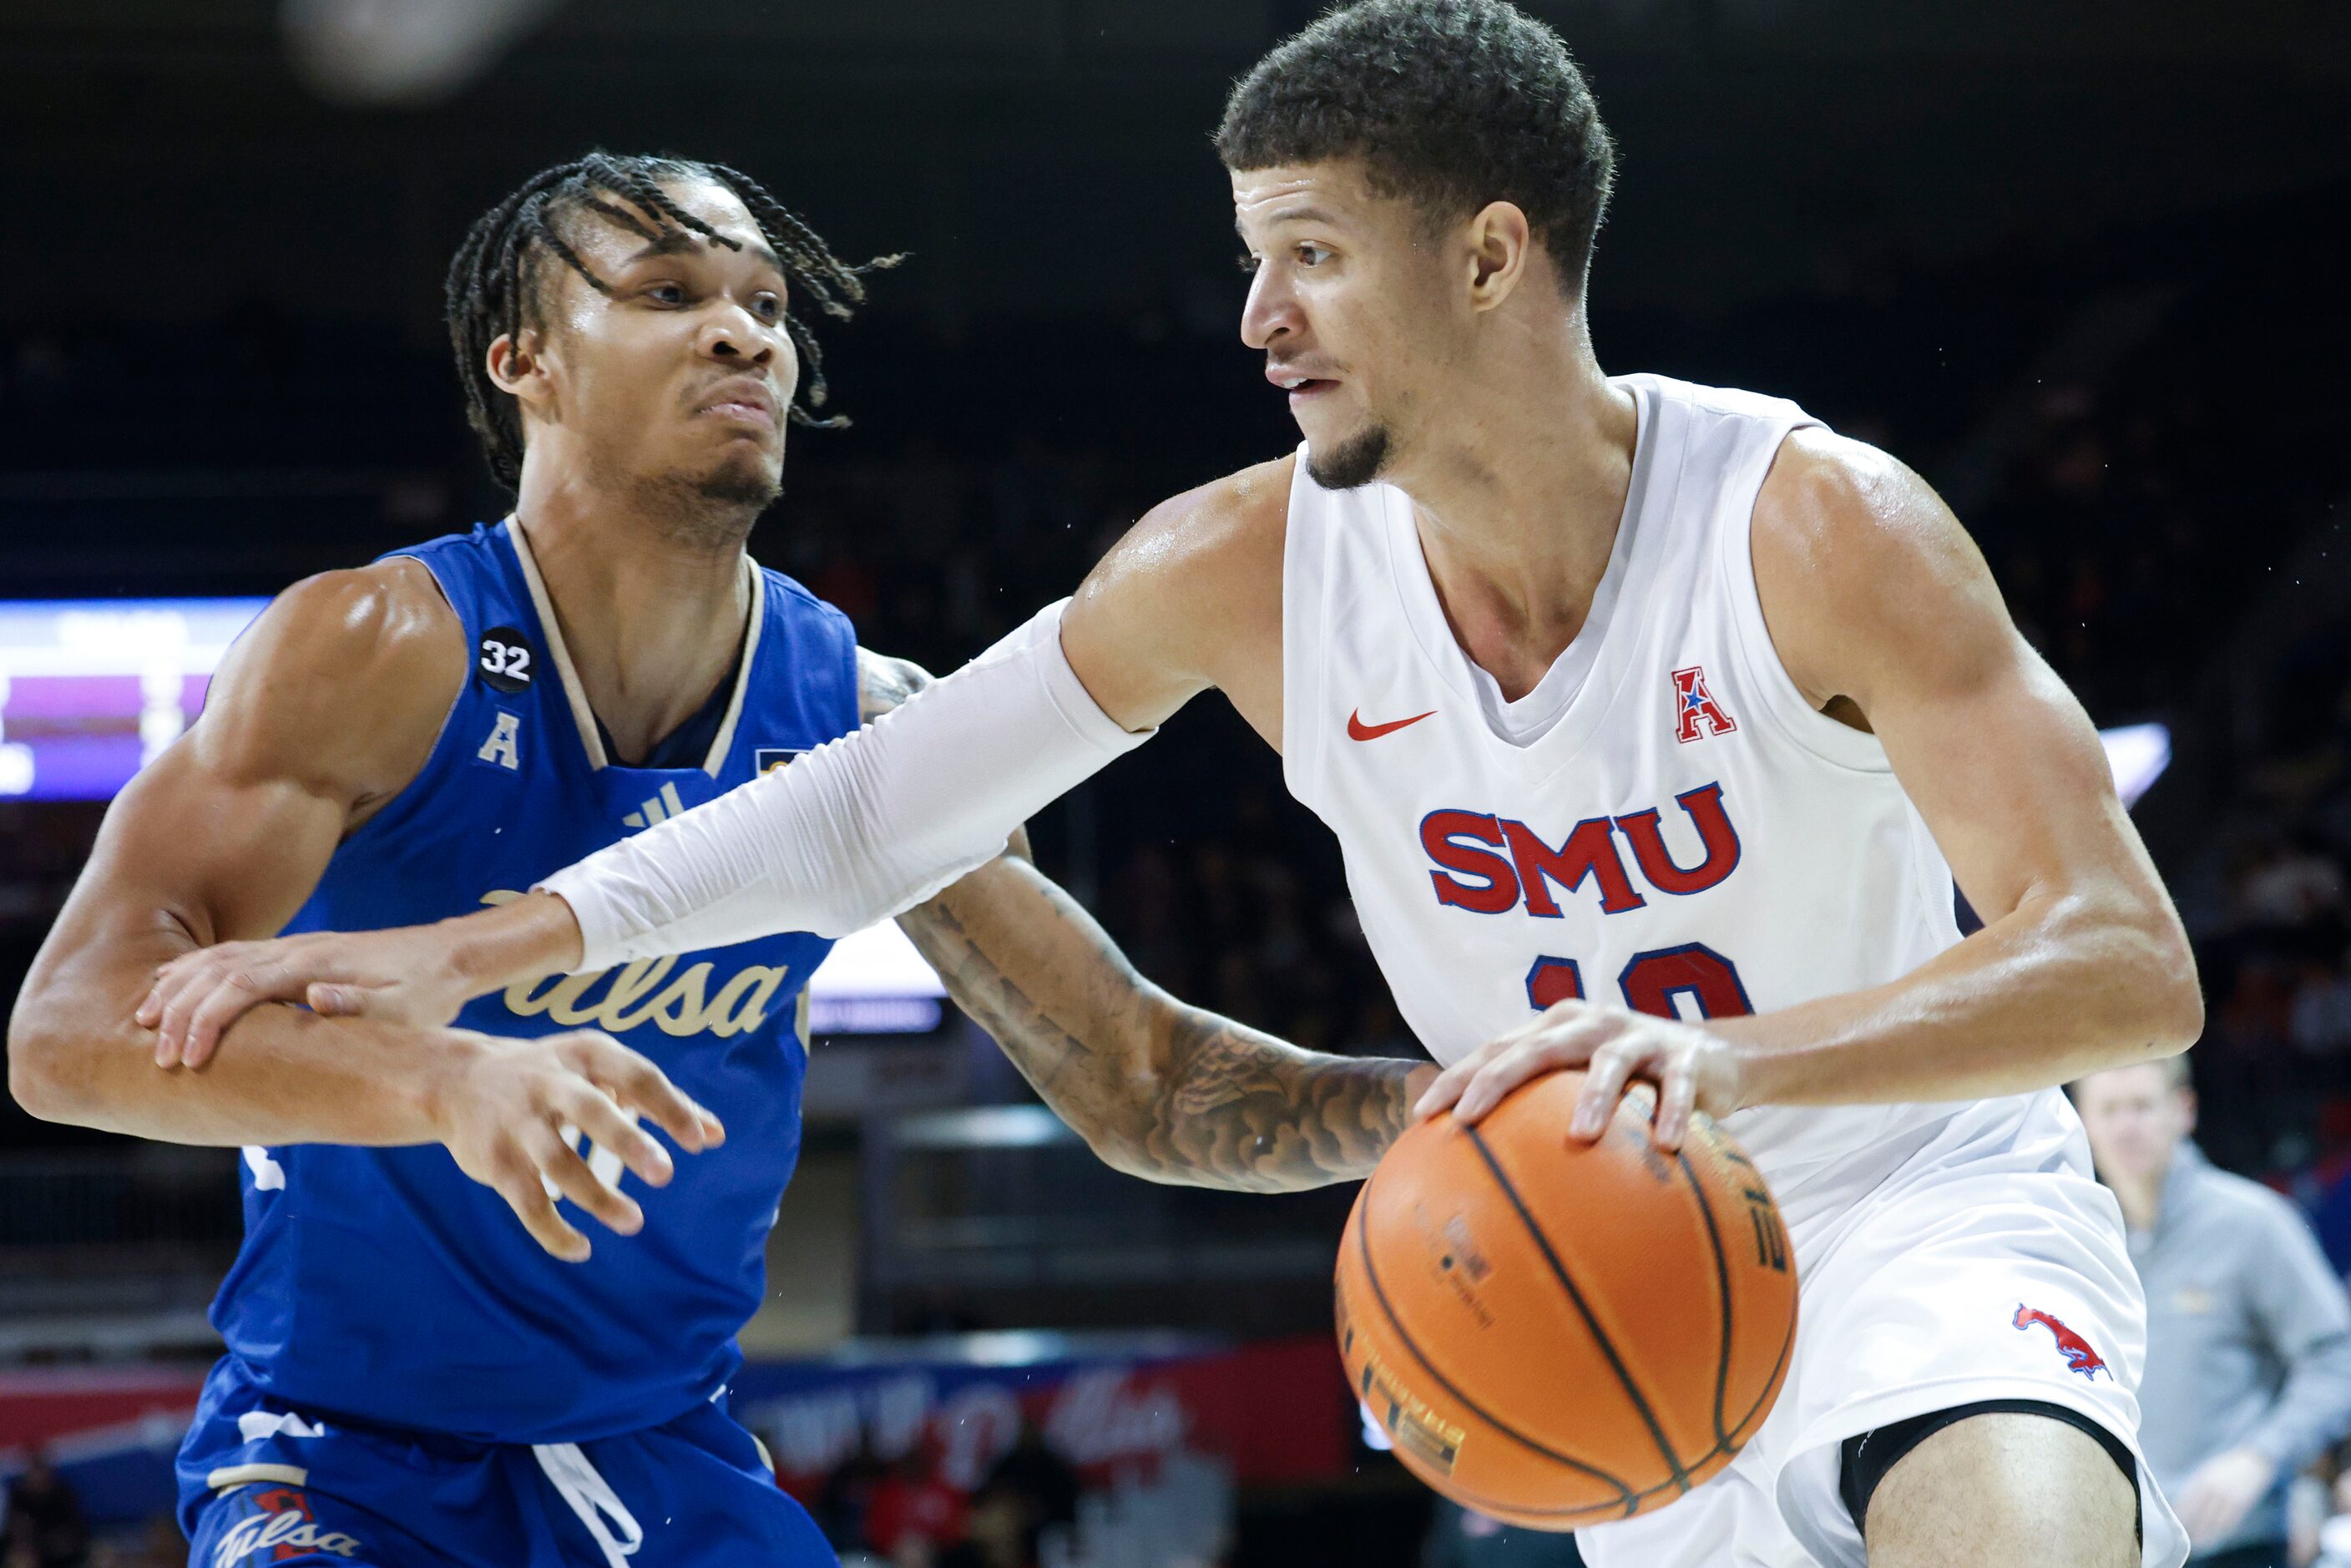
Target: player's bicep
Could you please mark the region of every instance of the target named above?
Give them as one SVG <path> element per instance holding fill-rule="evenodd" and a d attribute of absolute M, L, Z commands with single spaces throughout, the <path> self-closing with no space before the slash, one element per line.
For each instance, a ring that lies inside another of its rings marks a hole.
<path fill-rule="evenodd" d="M 421 767 L 465 674 L 465 649 L 445 601 L 418 598 L 418 584 L 378 569 L 370 573 L 338 573 L 296 586 L 266 612 L 223 663 L 197 722 L 115 798 L 87 864 L 26 985 L 36 998 L 67 970 L 137 972 L 191 946 L 274 934 L 305 902 L 357 810 L 399 789 Z"/>
<path fill-rule="evenodd" d="M 1859 444 L 1819 436 L 1790 442 L 1758 502 L 1755 564 L 1771 632 L 1792 677 L 1823 707 L 1841 696 L 1857 706 L 1936 839 L 1970 903 L 1989 921 L 2012 911 L 2032 892 L 2119 879 L 2139 894 L 2158 884 L 2117 798 L 2096 732 L 2075 697 L 2015 629 L 1986 564 L 1959 523 L 1917 475 Z"/>
<path fill-rule="evenodd" d="M 2034 651 L 2015 637 L 2008 655 L 1963 684 L 1946 684 L 1928 674 L 1912 685 L 1892 681 L 1869 712 L 1894 770 L 1926 821 L 1971 905 L 1988 920 L 2013 911 L 2033 890 L 2058 890 L 2119 876 L 2147 888 L 2155 885 L 2154 873 L 2130 828 L 2096 732 L 2074 696 Z"/>
<path fill-rule="evenodd" d="M 318 779 L 287 776 L 236 777 L 208 765 L 198 747 L 177 746 L 142 771 L 115 800 L 74 895 L 135 913 L 151 909 L 161 923 L 183 930 L 193 946 L 275 934 L 306 900 L 342 836 L 350 803 Z"/>

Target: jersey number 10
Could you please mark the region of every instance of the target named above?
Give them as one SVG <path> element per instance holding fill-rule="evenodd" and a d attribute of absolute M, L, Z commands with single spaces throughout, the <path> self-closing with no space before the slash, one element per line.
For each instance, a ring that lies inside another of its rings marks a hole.
<path fill-rule="evenodd" d="M 1753 1010 L 1733 962 L 1702 944 L 1693 943 L 1636 954 L 1618 975 L 1618 985 L 1627 1007 L 1651 1016 L 1672 1019 L 1681 1016 L 1677 998 L 1689 996 L 1700 1018 L 1714 1019 L 1749 1015 Z M 1530 1006 L 1541 1012 L 1557 1002 L 1585 998 L 1580 965 L 1571 957 L 1537 956 L 1525 979 Z"/>

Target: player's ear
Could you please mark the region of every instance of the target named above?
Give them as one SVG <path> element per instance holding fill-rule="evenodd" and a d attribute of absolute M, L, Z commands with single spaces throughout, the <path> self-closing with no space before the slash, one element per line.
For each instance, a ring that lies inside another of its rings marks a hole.
<path fill-rule="evenodd" d="M 550 396 L 545 366 L 539 355 L 543 338 L 537 329 L 526 327 L 516 334 L 501 334 L 489 344 L 486 351 L 486 366 L 492 382 L 529 408 L 543 406 Z"/>
<path fill-rule="evenodd" d="M 1471 308 L 1483 311 L 1497 307 L 1517 289 L 1531 261 L 1531 231 L 1524 212 L 1514 204 L 1503 201 L 1489 203 L 1468 220 L 1467 231 L 1470 260 L 1469 287 Z"/>

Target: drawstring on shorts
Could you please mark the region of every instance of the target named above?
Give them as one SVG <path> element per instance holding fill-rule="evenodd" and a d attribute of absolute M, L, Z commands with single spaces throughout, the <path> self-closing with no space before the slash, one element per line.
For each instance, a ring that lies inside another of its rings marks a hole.
<path fill-rule="evenodd" d="M 627 1559 L 643 1546 L 643 1529 L 576 1443 L 534 1445 L 532 1450 L 544 1473 L 566 1500 L 602 1552 L 609 1568 L 627 1568 Z"/>

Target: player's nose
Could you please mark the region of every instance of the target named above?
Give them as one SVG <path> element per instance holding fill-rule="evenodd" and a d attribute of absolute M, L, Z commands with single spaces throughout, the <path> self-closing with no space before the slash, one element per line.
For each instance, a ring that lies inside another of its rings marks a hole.
<path fill-rule="evenodd" d="M 1296 330 L 1299 325 L 1296 299 L 1272 266 L 1260 267 L 1251 281 L 1240 324 L 1240 334 L 1246 346 L 1260 351 L 1280 336 Z"/>
<path fill-rule="evenodd" d="M 697 350 L 705 357 L 732 362 L 740 361 L 765 367 L 776 358 L 780 328 L 772 330 L 745 308 L 730 305 L 711 314 L 697 335 Z"/>

